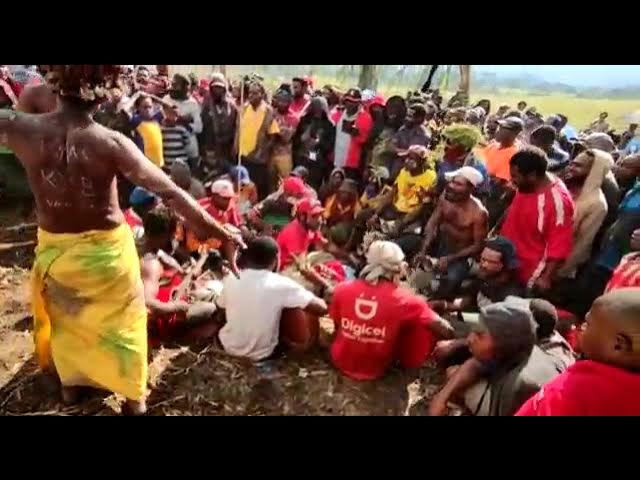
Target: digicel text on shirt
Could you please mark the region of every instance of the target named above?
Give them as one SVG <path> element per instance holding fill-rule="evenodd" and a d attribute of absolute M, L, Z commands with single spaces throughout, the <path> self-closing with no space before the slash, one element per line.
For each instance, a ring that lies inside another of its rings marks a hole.
<path fill-rule="evenodd" d="M 336 337 L 331 348 L 331 355 L 334 365 L 349 377 L 360 380 L 371 380 L 382 376 L 395 359 L 407 368 L 415 368 L 421 365 L 433 349 L 436 340 L 428 327 L 435 315 L 424 300 L 390 282 L 384 281 L 376 285 L 360 280 L 340 284 L 335 290 L 330 310 L 330 314 L 336 327 Z"/>

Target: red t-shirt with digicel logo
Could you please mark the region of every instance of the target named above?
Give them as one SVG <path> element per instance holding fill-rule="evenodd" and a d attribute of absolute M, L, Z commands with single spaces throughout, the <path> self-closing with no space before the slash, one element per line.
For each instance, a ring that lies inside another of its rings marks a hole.
<path fill-rule="evenodd" d="M 330 315 L 336 327 L 336 336 L 331 348 L 331 355 L 334 365 L 346 375 L 357 380 L 371 380 L 381 377 L 396 359 L 406 368 L 418 368 L 435 347 L 435 339 L 429 327 L 436 315 L 424 300 L 411 292 L 387 281 L 372 284 L 360 279 L 340 284 L 335 289 L 330 309 Z"/>

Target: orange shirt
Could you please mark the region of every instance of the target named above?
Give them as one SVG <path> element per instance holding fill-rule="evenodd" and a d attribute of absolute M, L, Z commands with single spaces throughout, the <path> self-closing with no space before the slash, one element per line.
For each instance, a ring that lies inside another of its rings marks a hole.
<path fill-rule="evenodd" d="M 479 157 L 483 161 L 487 168 L 488 173 L 493 177 L 509 181 L 511 180 L 510 169 L 510 165 L 509 163 L 513 155 L 518 151 L 519 147 L 517 143 L 510 147 L 503 148 L 499 142 L 493 141 L 488 145 L 477 152 Z"/>

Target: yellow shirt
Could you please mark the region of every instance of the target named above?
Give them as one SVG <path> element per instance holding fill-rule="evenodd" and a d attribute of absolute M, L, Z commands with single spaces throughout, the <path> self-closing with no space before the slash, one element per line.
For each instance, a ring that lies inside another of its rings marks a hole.
<path fill-rule="evenodd" d="M 416 176 L 412 176 L 407 169 L 403 168 L 398 176 L 396 180 L 397 194 L 394 204 L 395 208 L 400 212 L 404 213 L 408 213 L 414 210 L 421 205 L 422 201 L 420 193 L 430 190 L 434 185 L 437 178 L 436 172 L 430 168 L 421 174 Z"/>
<path fill-rule="evenodd" d="M 243 156 L 247 156 L 255 150 L 257 142 L 258 133 L 264 121 L 267 109 L 267 103 L 263 102 L 256 110 L 250 105 L 245 109 L 241 115 L 240 124 L 239 153 Z M 278 125 L 274 118 L 268 130 L 269 135 L 278 134 L 280 130 Z"/>
<path fill-rule="evenodd" d="M 142 148 L 146 156 L 157 166 L 161 168 L 164 166 L 163 145 L 162 131 L 160 125 L 155 121 L 143 121 L 137 126 L 136 131 L 142 143 Z"/>

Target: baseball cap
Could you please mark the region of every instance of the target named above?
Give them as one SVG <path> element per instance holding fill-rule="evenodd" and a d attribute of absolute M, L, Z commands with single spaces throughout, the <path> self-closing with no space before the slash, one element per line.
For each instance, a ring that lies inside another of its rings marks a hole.
<path fill-rule="evenodd" d="M 290 176 L 284 180 L 282 185 L 283 191 L 286 196 L 300 197 L 304 195 L 306 191 L 305 185 L 302 179 L 294 176 Z"/>
<path fill-rule="evenodd" d="M 141 187 L 135 187 L 131 194 L 130 193 L 129 202 L 131 206 L 142 206 L 150 204 L 155 202 L 158 198 L 157 196 Z"/>
<path fill-rule="evenodd" d="M 398 154 L 399 157 L 405 157 L 409 155 L 411 153 L 418 155 L 421 159 L 426 159 L 428 154 L 428 148 L 422 145 L 412 145 L 404 152 Z"/>
<path fill-rule="evenodd" d="M 606 152 L 611 153 L 615 151 L 616 147 L 613 141 L 607 133 L 599 132 L 589 134 L 584 140 L 585 145 L 586 144 L 588 148 L 598 149 Z"/>
<path fill-rule="evenodd" d="M 528 306 L 521 302 L 517 301 L 507 301 L 496 303 L 480 309 L 480 313 L 477 317 L 473 316 L 465 317 L 465 322 L 468 323 L 472 331 L 479 333 L 488 333 L 493 336 L 507 337 L 511 334 L 519 335 L 523 332 L 534 334 L 535 329 L 535 325 L 532 313 Z"/>
<path fill-rule="evenodd" d="M 225 76 L 221 73 L 213 73 L 210 77 L 209 86 L 212 87 L 220 87 L 227 88 L 227 82 Z"/>
<path fill-rule="evenodd" d="M 234 183 L 236 182 L 242 185 L 246 185 L 251 183 L 250 175 L 246 167 L 242 166 L 235 166 L 230 169 L 229 175 Z"/>
<path fill-rule="evenodd" d="M 354 102 L 359 103 L 362 101 L 362 94 L 360 90 L 356 88 L 352 88 L 347 91 L 343 97 L 344 102 L 345 101 L 350 101 Z"/>
<path fill-rule="evenodd" d="M 445 173 L 445 178 L 449 181 L 453 179 L 458 176 L 462 176 L 468 181 L 475 187 L 481 184 L 484 180 L 483 175 L 476 169 L 470 166 L 465 166 L 457 170 L 451 172 Z"/>
<path fill-rule="evenodd" d="M 313 216 L 318 215 L 324 212 L 324 208 L 322 206 L 319 201 L 306 199 L 302 199 L 297 205 L 296 208 L 296 212 L 299 213 L 311 215 Z"/>
<path fill-rule="evenodd" d="M 524 123 L 522 119 L 517 117 L 510 117 L 497 121 L 500 126 L 509 130 L 520 131 L 524 128 Z"/>
<path fill-rule="evenodd" d="M 233 185 L 230 181 L 226 180 L 217 180 L 212 184 L 211 189 L 211 193 L 218 195 L 225 198 L 231 198 L 235 196 L 235 191 L 234 193 Z"/>

